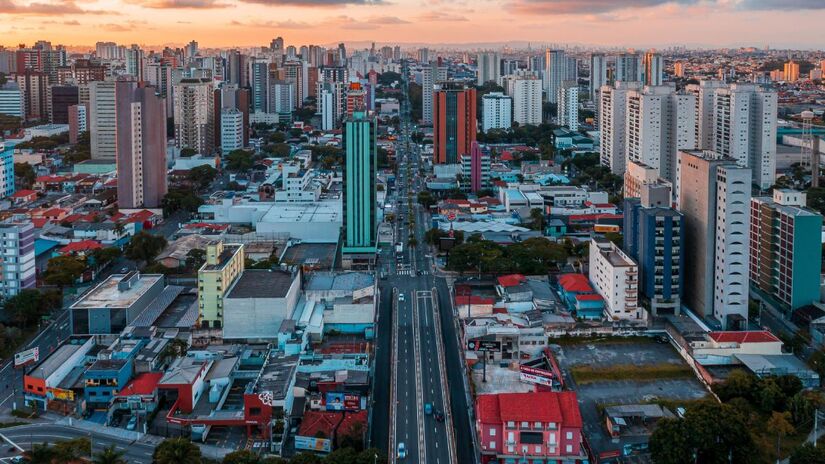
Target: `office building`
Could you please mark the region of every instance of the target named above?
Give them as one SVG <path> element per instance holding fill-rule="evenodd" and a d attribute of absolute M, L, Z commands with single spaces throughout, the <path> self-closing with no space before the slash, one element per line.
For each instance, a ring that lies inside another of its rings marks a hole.
<path fill-rule="evenodd" d="M 476 89 L 467 87 L 456 83 L 447 83 L 435 86 L 433 98 L 433 124 L 434 164 L 458 164 L 462 154 L 469 153 L 471 144 L 476 140 L 477 128 Z"/>
<path fill-rule="evenodd" d="M 367 90 L 358 82 L 352 82 L 347 86 L 346 97 L 346 117 L 351 119 L 356 111 L 368 111 L 367 98 Z"/>
<path fill-rule="evenodd" d="M 752 182 L 761 189 L 767 189 L 775 183 L 776 171 L 776 143 L 778 96 L 776 92 L 763 90 L 758 86 L 751 84 L 732 84 L 728 87 L 717 89 L 714 95 L 713 129 L 714 135 L 713 150 L 724 156 L 733 158 L 742 166 L 750 168 L 752 172 Z"/>
<path fill-rule="evenodd" d="M 223 325 L 223 314 L 225 310 L 224 301 L 224 296 L 244 270 L 245 254 L 243 244 L 224 244 L 221 240 L 207 245 L 206 250 L 206 260 L 198 272 L 198 299 L 199 315 L 198 324 L 200 328 L 207 329 L 212 328 L 221 329 Z"/>
<path fill-rule="evenodd" d="M 645 310 L 638 303 L 639 285 L 638 265 L 615 244 L 603 238 L 591 238 L 589 246 L 589 278 L 598 294 L 602 296 L 605 302 L 605 314 L 608 319 L 614 321 L 622 320 L 640 323 L 645 323 L 647 318 Z"/>
<path fill-rule="evenodd" d="M 201 79 L 182 79 L 179 84 L 174 86 L 174 93 L 175 97 L 174 108 L 175 145 L 177 149 L 189 148 L 195 150 L 197 154 L 210 155 L 214 152 L 215 133 L 215 115 L 214 91 L 211 79 L 205 78 Z"/>
<path fill-rule="evenodd" d="M 615 62 L 614 81 L 627 82 L 639 82 L 643 81 L 642 70 L 642 62 L 638 53 L 620 53 L 615 58 Z"/>
<path fill-rule="evenodd" d="M 344 183 L 344 210 L 342 254 L 345 268 L 370 268 L 374 266 L 377 247 L 377 204 L 375 182 L 377 166 L 377 156 L 376 137 L 377 125 L 373 118 L 368 118 L 364 109 L 359 109 L 346 121 L 344 129 L 344 144 L 346 155 L 343 177 Z"/>
<path fill-rule="evenodd" d="M 89 103 L 89 124 L 91 159 L 98 160 L 116 161 L 117 132 L 116 109 L 116 83 L 112 81 L 97 81 L 89 83 L 90 98 Z"/>
<path fill-rule="evenodd" d="M 270 112 L 285 115 L 290 114 L 295 110 L 296 106 L 294 85 L 293 83 L 281 80 L 277 80 L 270 83 L 270 101 L 269 106 Z M 314 90 L 312 93 L 317 94 Z"/>
<path fill-rule="evenodd" d="M 117 183 L 118 203 L 119 209 L 158 208 L 167 191 L 166 160 L 166 114 L 164 101 L 156 95 L 154 87 L 139 86 L 134 82 L 117 82 Z"/>
<path fill-rule="evenodd" d="M 639 288 L 643 306 L 649 309 L 653 316 L 668 314 L 679 315 L 681 306 L 682 278 L 684 271 L 684 250 L 682 246 L 682 214 L 670 207 L 670 185 L 658 183 L 643 185 L 641 198 L 625 198 L 624 205 L 623 249 L 639 264 Z"/>
<path fill-rule="evenodd" d="M 519 75 L 515 76 L 505 76 L 504 81 L 504 87 L 507 95 L 511 97 L 513 102 L 513 121 L 521 125 L 539 125 L 542 121 L 542 82 L 538 77 L 530 75 Z"/>
<path fill-rule="evenodd" d="M 89 107 L 88 103 L 81 103 L 83 104 L 71 105 L 68 110 L 69 140 L 71 144 L 76 144 L 81 134 L 88 131 L 89 123 Z"/>
<path fill-rule="evenodd" d="M 482 131 L 486 132 L 492 129 L 509 129 L 512 125 L 512 99 L 500 92 L 492 92 L 482 96 Z"/>
<path fill-rule="evenodd" d="M 249 62 L 250 69 L 249 74 L 250 79 L 249 86 L 251 90 L 251 107 L 252 112 L 270 112 L 268 107 L 269 75 L 269 63 L 261 60 Z"/>
<path fill-rule="evenodd" d="M 85 59 L 77 59 L 69 66 L 64 66 L 57 69 L 57 84 L 63 85 L 67 84 L 80 85 L 88 84 L 88 82 L 105 80 L 106 74 L 106 69 L 104 66 L 97 64 Z"/>
<path fill-rule="evenodd" d="M 287 61 L 283 67 L 283 80 L 292 83 L 294 86 L 294 97 L 297 107 L 301 108 L 306 97 L 306 87 L 308 84 L 306 77 L 305 62 L 294 60 L 292 61 Z"/>
<path fill-rule="evenodd" d="M 341 124 L 346 108 L 346 94 L 343 82 L 319 82 L 317 95 L 316 99 L 317 113 L 321 115 L 321 122 L 322 130 L 332 130 L 336 128 Z"/>
<path fill-rule="evenodd" d="M 643 79 L 644 85 L 649 86 L 658 86 L 662 85 L 662 79 L 664 66 L 662 56 L 659 54 L 651 51 L 644 54 L 642 63 Z"/>
<path fill-rule="evenodd" d="M 427 48 L 419 48 L 416 54 L 416 57 L 419 63 L 428 63 L 430 62 L 429 51 Z"/>
<path fill-rule="evenodd" d="M 247 67 L 249 57 L 238 50 L 232 50 L 227 51 L 226 64 L 226 81 L 230 84 L 234 84 L 240 87 L 246 87 L 248 84 L 248 72 Z"/>
<path fill-rule="evenodd" d="M 618 81 L 613 85 L 604 85 L 599 92 L 600 97 L 599 106 L 600 154 L 600 164 L 609 168 L 613 174 L 621 175 L 625 172 L 626 158 L 626 140 L 627 98 L 628 92 L 638 90 L 641 85 L 637 82 L 628 82 Z"/>
<path fill-rule="evenodd" d="M 701 317 L 712 318 L 720 322 L 725 330 L 738 330 L 746 328 L 748 313 L 749 238 L 751 183 L 751 171 L 738 165 L 735 160 L 714 151 L 679 151 L 678 168 L 679 211 L 683 214 L 683 246 L 687 252 L 684 256 L 684 304 Z"/>
<path fill-rule="evenodd" d="M 250 106 L 250 90 L 245 88 L 238 88 L 238 86 L 224 83 L 219 88 L 214 90 L 214 101 L 215 109 L 214 113 L 215 121 L 215 147 L 221 147 L 221 130 L 220 132 L 222 110 L 227 108 L 236 109 L 241 112 L 243 119 L 243 123 L 242 134 L 244 147 L 248 146 L 249 142 Z"/>
<path fill-rule="evenodd" d="M 71 326 L 74 334 L 84 334 L 97 335 L 118 334 L 131 324 L 157 299 L 163 295 L 166 288 L 165 276 L 161 274 L 141 274 L 135 270 L 125 274 L 112 274 L 83 295 L 69 307 L 72 320 Z"/>
<path fill-rule="evenodd" d="M 477 85 L 482 86 L 486 83 L 492 81 L 499 85 L 501 76 L 500 72 L 501 60 L 500 55 L 496 52 L 482 52 L 477 55 Z"/>
<path fill-rule="evenodd" d="M 558 124 L 566 127 L 572 131 L 577 131 L 579 126 L 578 116 L 579 104 L 579 90 L 577 81 L 564 81 L 560 87 L 557 102 L 557 106 Z"/>
<path fill-rule="evenodd" d="M 49 116 L 49 109 L 50 103 L 48 95 L 49 89 L 49 79 L 46 73 L 28 70 L 16 75 L 15 79 L 23 95 L 25 110 L 26 121 L 47 121 Z"/>
<path fill-rule="evenodd" d="M 227 154 L 235 150 L 244 148 L 244 126 L 243 122 L 244 116 L 242 112 L 235 108 L 221 108 L 221 118 L 220 129 L 221 135 L 220 142 L 221 154 Z"/>
<path fill-rule="evenodd" d="M 547 101 L 551 103 L 557 103 L 559 90 L 565 80 L 569 80 L 568 67 L 569 63 L 568 58 L 563 50 L 555 50 L 547 49 L 545 55 L 544 89 Z"/>
<path fill-rule="evenodd" d="M 482 150 L 477 142 L 473 142 L 469 153 L 462 154 L 461 158 L 462 172 L 465 181 L 462 187 L 474 193 L 482 189 L 488 188 L 490 183 L 490 172 L 491 162 L 489 153 Z"/>
<path fill-rule="evenodd" d="M 51 97 L 50 112 L 50 122 L 53 124 L 68 124 L 69 116 L 69 107 L 79 103 L 79 96 L 78 87 L 74 86 L 52 86 L 50 90 Z"/>
<path fill-rule="evenodd" d="M 759 197 L 751 199 L 750 238 L 750 280 L 752 285 L 778 303 L 790 317 L 791 311 L 820 301 L 820 279 L 822 254 L 821 233 L 823 220 L 822 216 L 806 207 L 806 193 L 785 189 L 775 189 L 772 197 Z"/>
<path fill-rule="evenodd" d="M 693 148 L 705 150 L 712 150 L 714 146 L 714 117 L 715 93 L 717 89 L 725 88 L 727 84 L 718 80 L 703 80 L 696 84 L 687 84 L 686 91 L 696 96 L 696 106 L 695 110 L 696 116 L 696 141 Z"/>
<path fill-rule="evenodd" d="M 657 169 L 661 178 L 674 182 L 676 177 L 677 152 L 682 149 L 693 149 L 695 141 L 695 95 L 676 92 L 674 86 L 646 86 L 639 90 L 632 90 L 626 93 L 625 148 L 626 160 L 641 163 Z M 613 132 L 621 129 L 614 127 L 609 130 Z"/>
<path fill-rule="evenodd" d="M 593 102 L 599 102 L 598 93 L 603 85 L 607 85 L 607 70 L 608 72 L 607 60 L 604 54 L 600 53 L 594 53 L 591 55 L 590 68 L 590 78 L 589 89 L 590 97 Z"/>
<path fill-rule="evenodd" d="M 138 45 L 134 44 L 126 50 L 126 74 L 134 77 L 138 81 L 143 81 L 144 79 L 145 56 L 143 50 Z"/>
<path fill-rule="evenodd" d="M 23 93 L 16 81 L 8 81 L 0 87 L 0 114 L 21 118 L 21 120 L 25 120 L 25 102 Z"/>
<path fill-rule="evenodd" d="M 795 82 L 799 80 L 799 75 L 800 73 L 799 68 L 799 64 L 792 60 L 784 64 L 784 68 L 783 73 L 784 81 L 789 82 Z"/>
<path fill-rule="evenodd" d="M 0 237 L 4 237 L 0 243 L 3 259 L 0 263 L 0 297 L 7 298 L 17 295 L 21 290 L 35 288 L 35 252 L 34 248 L 35 236 L 35 229 L 33 224 L 27 220 L 19 220 L 14 217 L 0 222 Z"/>
<path fill-rule="evenodd" d="M 167 110 L 167 114 L 174 115 L 174 102 L 175 98 L 174 91 L 174 87 L 182 78 L 182 69 L 164 61 L 160 62 L 147 63 L 145 67 L 145 80 L 157 89 L 160 95 L 166 102 Z"/>
<path fill-rule="evenodd" d="M 434 86 L 447 80 L 447 68 L 440 65 L 440 62 L 430 62 L 422 68 L 422 120 L 425 125 L 432 124 L 434 119 L 433 110 L 433 104 Z"/>

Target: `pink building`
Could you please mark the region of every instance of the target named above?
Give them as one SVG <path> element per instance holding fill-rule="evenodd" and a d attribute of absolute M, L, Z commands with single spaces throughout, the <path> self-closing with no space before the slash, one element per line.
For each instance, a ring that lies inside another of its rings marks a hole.
<path fill-rule="evenodd" d="M 507 393 L 479 395 L 476 400 L 476 430 L 481 448 L 482 464 L 494 462 L 506 463 L 553 464 L 586 462 L 587 456 L 582 447 L 582 421 L 575 392 L 531 392 L 529 393 Z"/>

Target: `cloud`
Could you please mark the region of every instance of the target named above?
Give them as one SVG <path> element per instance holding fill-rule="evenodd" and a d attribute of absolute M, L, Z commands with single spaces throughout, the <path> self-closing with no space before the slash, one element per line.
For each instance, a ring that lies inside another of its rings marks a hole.
<path fill-rule="evenodd" d="M 127 32 L 132 31 L 139 28 L 145 30 L 152 29 L 156 28 L 148 26 L 148 21 L 131 20 L 120 23 L 109 23 L 96 26 L 110 32 Z"/>
<path fill-rule="evenodd" d="M 347 5 L 383 5 L 388 3 L 383 0 L 240 0 L 243 2 L 248 3 L 252 3 L 270 6 L 287 6 L 310 7 L 333 7 Z"/>
<path fill-rule="evenodd" d="M 437 12 L 433 11 L 424 14 L 417 17 L 418 20 L 424 22 L 462 22 L 469 20 L 465 17 L 460 15 L 441 12 Z"/>
<path fill-rule="evenodd" d="M 779 9 L 789 11 L 804 9 L 825 9 L 825 3 L 821 0 L 742 0 L 738 5 L 741 9 L 758 10 L 777 10 Z"/>
<path fill-rule="evenodd" d="M 322 24 L 339 27 L 343 29 L 358 30 L 363 30 L 380 28 L 384 25 L 398 25 L 409 24 L 409 22 L 400 18 L 393 16 L 376 16 L 368 17 L 362 20 L 344 15 L 334 17 L 330 18 Z"/>
<path fill-rule="evenodd" d="M 279 21 L 251 21 L 245 22 L 233 20 L 229 25 L 252 28 L 267 28 L 290 29 L 303 29 L 312 27 L 310 24 L 291 20 Z"/>
<path fill-rule="evenodd" d="M 514 0 L 510 5 L 517 13 L 536 14 L 559 14 L 582 15 L 590 15 L 626 9 L 648 8 L 668 4 L 692 5 L 698 3 L 698 0 Z"/>
<path fill-rule="evenodd" d="M 84 14 L 110 14 L 112 13 L 100 10 L 87 10 L 80 7 L 72 0 L 62 0 L 49 3 L 35 2 L 24 4 L 20 4 L 16 3 L 11 0 L 0 0 L 0 15 L 6 14 L 25 15 L 59 16 L 63 15 Z"/>
<path fill-rule="evenodd" d="M 381 16 L 379 17 L 374 17 L 367 19 L 366 23 L 367 22 L 374 24 L 383 24 L 390 25 L 397 24 L 410 24 L 410 22 L 394 16 Z"/>
<path fill-rule="evenodd" d="M 151 0 L 147 1 L 141 0 L 127 0 L 129 3 L 141 6 L 142 7 L 156 9 L 212 9 L 229 7 L 229 4 L 221 2 L 218 0 Z"/>

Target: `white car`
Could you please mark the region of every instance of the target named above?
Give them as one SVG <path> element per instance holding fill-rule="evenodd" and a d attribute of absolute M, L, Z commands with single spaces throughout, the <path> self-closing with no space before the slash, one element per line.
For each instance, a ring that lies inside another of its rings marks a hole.
<path fill-rule="evenodd" d="M 398 300 L 399 302 L 403 302 L 405 301 L 405 297 L 403 293 L 400 293 L 398 296 Z"/>

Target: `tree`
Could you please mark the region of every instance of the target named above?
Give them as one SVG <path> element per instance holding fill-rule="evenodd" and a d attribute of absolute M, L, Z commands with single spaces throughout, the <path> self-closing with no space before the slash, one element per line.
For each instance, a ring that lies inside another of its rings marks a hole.
<path fill-rule="evenodd" d="M 194 148 L 185 147 L 180 150 L 180 156 L 183 157 L 191 157 L 197 154 L 197 152 Z"/>
<path fill-rule="evenodd" d="M 432 196 L 430 192 L 425 190 L 418 193 L 417 198 L 417 202 L 423 206 L 424 208 L 428 209 L 436 203 L 436 200 Z"/>
<path fill-rule="evenodd" d="M 222 464 L 260 464 L 261 460 L 258 455 L 248 450 L 239 450 L 228 454 L 222 459 Z"/>
<path fill-rule="evenodd" d="M 193 187 L 198 190 L 202 190 L 208 187 L 213 182 L 217 175 L 217 170 L 209 165 L 203 165 L 191 168 L 187 176 L 188 180 L 192 183 Z"/>
<path fill-rule="evenodd" d="M 127 461 L 123 458 L 124 454 L 123 452 L 117 450 L 114 445 L 110 446 L 105 448 L 101 452 L 95 453 L 92 462 L 94 464 L 127 464 Z"/>
<path fill-rule="evenodd" d="M 198 269 L 202 266 L 205 261 L 206 250 L 201 249 L 197 248 L 193 248 L 187 253 L 185 263 L 186 261 L 186 267 L 193 270 Z"/>
<path fill-rule="evenodd" d="M 718 385 L 713 388 L 714 392 L 718 395 L 721 401 L 726 402 L 733 398 L 740 397 L 749 400 L 754 399 L 756 380 L 755 376 L 741 369 L 736 369 L 731 372 L 726 381 Z"/>
<path fill-rule="evenodd" d="M 164 216 L 167 217 L 177 211 L 195 212 L 203 204 L 203 200 L 200 197 L 190 190 L 184 190 L 175 189 L 168 191 L 161 201 L 161 208 L 162 206 Z"/>
<path fill-rule="evenodd" d="M 167 243 L 164 237 L 150 234 L 144 231 L 141 231 L 133 237 L 127 246 L 125 255 L 130 259 L 147 263 L 153 260 L 166 246 Z"/>
<path fill-rule="evenodd" d="M 825 464 L 825 447 L 821 448 L 816 447 L 811 443 L 806 443 L 794 449 L 789 460 L 789 464 Z"/>
<path fill-rule="evenodd" d="M 283 143 L 287 140 L 285 136 L 282 132 L 278 131 L 277 131 L 270 134 L 269 139 L 270 143 Z"/>
<path fill-rule="evenodd" d="M 71 464 L 77 462 L 82 458 L 87 457 L 91 454 L 91 441 L 86 437 L 81 437 L 79 438 L 57 442 L 53 447 L 54 455 L 53 462 L 57 464 Z"/>
<path fill-rule="evenodd" d="M 296 455 L 289 460 L 289 464 L 321 464 L 322 462 L 321 458 L 314 454 L 306 452 L 301 453 Z"/>
<path fill-rule="evenodd" d="M 546 219 L 544 214 L 541 208 L 532 208 L 530 211 L 530 216 L 529 229 L 537 231 L 543 231 L 545 225 Z"/>
<path fill-rule="evenodd" d="M 202 460 L 200 448 L 186 438 L 171 438 L 166 439 L 157 446 L 153 453 L 153 461 L 157 464 L 201 464 Z"/>
<path fill-rule="evenodd" d="M 41 318 L 62 305 L 62 297 L 60 292 L 55 291 L 42 293 L 34 289 L 23 289 L 16 295 L 5 300 L 4 305 L 4 310 L 8 319 L 19 327 L 28 327 L 36 323 Z"/>
<path fill-rule="evenodd" d="M 86 260 L 75 256 L 67 255 L 53 257 L 48 261 L 46 270 L 44 274 L 44 281 L 49 284 L 61 287 L 74 285 L 86 269 Z"/>
<path fill-rule="evenodd" d="M 687 425 L 685 419 L 673 418 L 665 418 L 658 422 L 654 431 L 650 438 L 649 445 L 652 461 L 658 464 L 688 464 L 694 462 Z"/>
<path fill-rule="evenodd" d="M 14 163 L 14 175 L 16 183 L 23 189 L 31 189 L 36 179 L 36 174 L 32 165 L 25 163 Z"/>
<path fill-rule="evenodd" d="M 50 464 L 55 457 L 54 451 L 46 442 L 41 444 L 34 444 L 31 449 L 24 452 L 23 457 L 24 462 L 35 464 Z"/>
<path fill-rule="evenodd" d="M 791 418 L 791 414 L 788 412 L 780 412 L 774 411 L 767 423 L 767 428 L 775 434 L 777 438 L 776 448 L 777 456 L 780 456 L 781 450 L 781 439 L 786 436 L 795 433 L 795 429 L 790 422 Z"/>
<path fill-rule="evenodd" d="M 226 168 L 231 171 L 241 172 L 249 170 L 253 165 L 253 160 L 252 153 L 245 150 L 232 150 L 226 157 Z"/>
<path fill-rule="evenodd" d="M 264 152 L 274 157 L 282 158 L 287 157 L 291 154 L 291 146 L 285 143 L 277 143 L 273 144 L 265 145 L 262 149 Z"/>
<path fill-rule="evenodd" d="M 116 247 L 106 247 L 93 250 L 90 255 L 91 260 L 99 267 L 103 265 L 116 259 L 122 255 L 122 250 Z"/>

